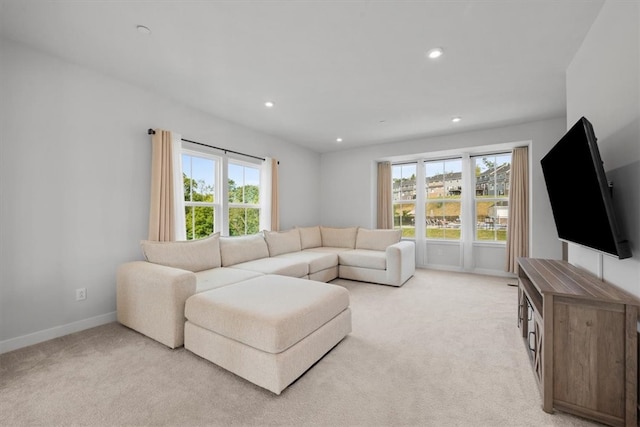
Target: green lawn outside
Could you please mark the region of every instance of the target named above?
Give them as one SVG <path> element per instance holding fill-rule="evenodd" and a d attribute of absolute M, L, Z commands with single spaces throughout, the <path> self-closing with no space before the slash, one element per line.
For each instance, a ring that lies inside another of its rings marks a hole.
<path fill-rule="evenodd" d="M 477 230 L 477 241 L 506 241 L 507 232 L 503 229 L 504 230 L 496 230 L 498 231 L 490 230 Z"/>
<path fill-rule="evenodd" d="M 460 240 L 461 234 L 461 230 L 454 228 L 434 228 L 428 227 L 426 231 L 426 238 L 439 239 Z"/>
<path fill-rule="evenodd" d="M 405 238 L 415 238 L 415 227 L 403 227 L 401 228 L 402 232 L 402 237 Z"/>
<path fill-rule="evenodd" d="M 461 234 L 461 229 L 445 228 L 427 228 L 426 233 L 426 238 L 435 239 L 439 239 L 460 240 Z M 506 230 L 477 230 L 477 241 L 506 241 Z M 402 227 L 402 238 L 415 238 L 415 227 Z"/>

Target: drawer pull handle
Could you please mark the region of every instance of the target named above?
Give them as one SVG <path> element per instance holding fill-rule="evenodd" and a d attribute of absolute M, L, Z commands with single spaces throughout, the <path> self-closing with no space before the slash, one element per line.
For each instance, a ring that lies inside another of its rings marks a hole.
<path fill-rule="evenodd" d="M 536 353 L 535 343 L 536 341 L 536 334 L 533 330 L 532 332 L 529 332 L 529 348 L 532 353 Z M 533 341 L 534 345 L 532 348 L 531 343 L 531 337 L 533 334 Z"/>

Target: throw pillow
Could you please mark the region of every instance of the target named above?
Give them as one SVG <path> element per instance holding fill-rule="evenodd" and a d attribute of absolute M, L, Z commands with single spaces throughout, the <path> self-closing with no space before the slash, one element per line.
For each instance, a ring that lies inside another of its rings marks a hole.
<path fill-rule="evenodd" d="M 321 234 L 319 226 L 313 226 L 311 227 L 296 227 L 299 231 L 300 235 L 301 247 L 303 249 L 314 248 L 322 246 L 322 241 Z"/>
<path fill-rule="evenodd" d="M 333 228 L 321 226 L 322 247 L 328 247 L 347 248 L 354 249 L 355 247 L 356 238 L 358 227 Z"/>
<path fill-rule="evenodd" d="M 229 237 L 221 237 L 220 244 L 222 264 L 225 267 L 250 261 L 269 257 L 269 251 L 264 237 L 262 233 L 252 235 Z"/>
<path fill-rule="evenodd" d="M 219 242 L 220 234 L 219 232 L 202 239 L 186 241 L 162 242 L 145 240 L 141 241 L 141 246 L 145 259 L 149 262 L 166 266 L 187 270 L 194 272 L 220 267 L 221 265 L 221 258 Z"/>
<path fill-rule="evenodd" d="M 282 254 L 301 251 L 301 244 L 300 233 L 298 229 L 290 229 L 292 230 L 279 232 L 264 230 L 263 232 L 269 251 L 270 256 L 273 257 Z"/>

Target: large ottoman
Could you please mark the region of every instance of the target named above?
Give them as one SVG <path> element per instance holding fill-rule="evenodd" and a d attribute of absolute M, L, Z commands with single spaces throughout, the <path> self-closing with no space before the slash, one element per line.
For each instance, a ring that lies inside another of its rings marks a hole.
<path fill-rule="evenodd" d="M 193 295 L 186 301 L 185 312 L 186 318 L 184 344 L 186 349 L 241 377 L 278 395 L 351 332 L 351 315 L 348 290 L 339 286 L 308 280 L 276 275 L 265 275 L 224 287 Z"/>

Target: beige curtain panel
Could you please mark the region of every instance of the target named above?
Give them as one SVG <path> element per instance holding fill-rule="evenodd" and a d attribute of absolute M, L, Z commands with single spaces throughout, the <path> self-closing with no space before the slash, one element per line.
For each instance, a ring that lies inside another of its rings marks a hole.
<path fill-rule="evenodd" d="M 154 241 L 175 241 L 175 225 L 174 200 L 172 156 L 172 135 L 170 131 L 156 130 L 152 138 L 151 192 L 150 199 L 149 230 L 148 239 Z"/>
<path fill-rule="evenodd" d="M 390 162 L 378 162 L 377 197 L 377 229 L 392 229 L 393 227 L 392 189 L 391 164 Z"/>
<path fill-rule="evenodd" d="M 510 183 L 509 204 L 508 232 L 506 248 L 506 271 L 518 274 L 518 257 L 528 257 L 529 239 L 529 192 L 528 147 L 520 147 L 513 150 L 512 159 Z"/>
<path fill-rule="evenodd" d="M 272 172 L 271 177 L 271 231 L 279 231 L 279 184 L 278 171 L 279 165 L 277 159 L 271 159 L 272 164 L 271 167 Z"/>

